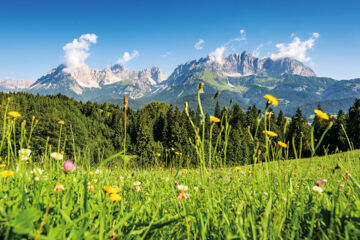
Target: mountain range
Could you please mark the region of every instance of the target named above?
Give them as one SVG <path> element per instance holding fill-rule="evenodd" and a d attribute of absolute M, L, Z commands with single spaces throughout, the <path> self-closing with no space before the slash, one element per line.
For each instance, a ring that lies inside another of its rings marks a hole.
<path fill-rule="evenodd" d="M 258 58 L 246 52 L 240 54 L 236 53 L 220 59 L 214 59 L 210 56 L 187 62 L 178 66 L 170 76 L 157 67 L 153 67 L 139 71 L 130 70 L 123 66 L 117 64 L 102 70 L 91 69 L 85 64 L 75 68 L 68 68 L 64 65 L 60 65 L 47 73 L 34 82 L 20 82 L 9 84 L 9 80 L 0 81 L 0 91 L 27 91 L 31 93 L 44 95 L 60 93 L 82 101 L 110 102 L 121 105 L 124 94 L 128 96 L 130 106 L 136 108 L 152 101 L 162 101 L 182 107 L 184 102 L 188 101 L 191 106 L 196 106 L 196 97 L 197 87 L 200 82 L 205 82 L 202 97 L 206 101 L 210 101 L 214 93 L 220 89 L 221 94 L 218 100 L 221 106 L 227 105 L 229 100 L 233 99 L 244 108 L 253 104 L 260 106 L 264 104 L 263 94 L 271 94 L 279 98 L 279 106 L 277 110 L 281 109 L 288 115 L 294 114 L 297 107 L 309 110 L 304 111 L 305 116 L 310 116 L 313 112 L 313 107 L 320 103 L 325 111 L 335 115 L 340 108 L 346 109 L 352 105 L 354 99 L 360 97 L 360 79 L 344 80 L 339 81 L 331 78 L 317 77 L 313 70 L 301 62 L 294 59 L 286 58 L 274 60 L 270 58 Z"/>

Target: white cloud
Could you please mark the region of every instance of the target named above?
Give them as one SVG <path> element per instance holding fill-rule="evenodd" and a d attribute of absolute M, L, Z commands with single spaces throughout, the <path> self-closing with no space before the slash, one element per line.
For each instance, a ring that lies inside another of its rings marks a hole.
<path fill-rule="evenodd" d="M 215 51 L 211 52 L 209 55 L 210 62 L 216 62 L 220 64 L 224 63 L 223 62 L 223 57 L 224 53 L 228 50 L 235 51 L 234 42 L 237 42 L 246 41 L 246 34 L 244 29 L 241 29 L 240 32 L 240 37 L 232 39 L 231 39 L 221 46 L 215 49 Z"/>
<path fill-rule="evenodd" d="M 166 52 L 162 55 L 160 56 L 164 58 L 165 58 L 169 57 L 173 55 L 172 52 L 168 51 Z"/>
<path fill-rule="evenodd" d="M 226 50 L 226 46 L 222 46 L 220 47 L 215 49 L 215 51 L 209 54 L 209 57 L 211 62 L 216 62 L 220 64 L 224 63 L 223 62 L 223 55 Z"/>
<path fill-rule="evenodd" d="M 64 64 L 67 68 L 63 70 L 68 70 L 72 68 L 75 68 L 85 63 L 85 61 L 89 56 L 89 48 L 91 44 L 95 44 L 97 41 L 97 35 L 93 34 L 82 34 L 79 39 L 75 39 L 71 42 L 66 44 L 63 48 L 65 52 L 64 59 Z"/>
<path fill-rule="evenodd" d="M 320 34 L 318 33 L 313 33 L 311 37 L 307 40 L 303 41 L 298 37 L 292 35 L 292 39 L 293 38 L 291 42 L 287 44 L 282 43 L 276 44 L 276 46 L 280 52 L 271 54 L 270 58 L 274 60 L 287 57 L 296 59 L 300 61 L 305 62 L 309 61 L 312 59 L 310 57 L 306 56 L 308 50 L 313 48 L 314 45 L 317 38 L 319 38 Z"/>
<path fill-rule="evenodd" d="M 206 42 L 202 39 L 200 39 L 194 46 L 194 47 L 196 50 L 200 50 L 204 48 L 203 47 L 202 45 Z"/>
<path fill-rule="evenodd" d="M 134 51 L 130 54 L 129 52 L 124 52 L 123 57 L 118 59 L 117 62 L 119 64 L 124 64 L 129 61 L 133 59 L 134 58 L 139 56 L 139 52 L 136 50 L 132 50 Z"/>
<path fill-rule="evenodd" d="M 259 57 L 260 56 L 260 52 L 261 50 L 264 46 L 263 42 L 262 44 L 261 44 L 256 47 L 257 48 L 253 50 L 252 55 L 255 57 Z"/>

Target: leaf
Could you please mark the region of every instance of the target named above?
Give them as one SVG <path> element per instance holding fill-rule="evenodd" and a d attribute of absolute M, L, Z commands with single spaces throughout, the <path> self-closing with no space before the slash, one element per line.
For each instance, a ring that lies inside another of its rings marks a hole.
<path fill-rule="evenodd" d="M 39 209 L 33 208 L 29 208 L 31 209 L 26 209 L 22 211 L 16 216 L 12 225 L 13 227 L 13 231 L 18 234 L 27 234 L 34 230 L 34 228 L 33 224 L 41 218 L 42 214 L 42 213 Z"/>

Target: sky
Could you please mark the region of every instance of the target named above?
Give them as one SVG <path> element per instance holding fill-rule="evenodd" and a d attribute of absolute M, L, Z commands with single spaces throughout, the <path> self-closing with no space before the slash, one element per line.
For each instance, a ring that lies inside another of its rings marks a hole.
<path fill-rule="evenodd" d="M 153 66 L 157 66 L 169 74 L 180 64 L 209 55 L 212 59 L 220 61 L 224 57 L 232 53 L 239 53 L 246 51 L 259 57 L 270 57 L 274 59 L 285 57 L 291 57 L 302 61 L 313 69 L 318 76 L 339 79 L 360 78 L 360 1 L 304 0 L 267 0 L 257 1 L 209 0 L 199 1 L 177 0 L 155 1 L 145 0 L 111 1 L 107 0 L 97 1 L 72 1 L 0 0 L 0 79 L 9 78 L 21 78 L 34 81 L 63 62 L 67 67 L 75 67 L 83 63 L 100 70 L 117 63 L 122 64 L 133 70 L 140 70 Z"/>

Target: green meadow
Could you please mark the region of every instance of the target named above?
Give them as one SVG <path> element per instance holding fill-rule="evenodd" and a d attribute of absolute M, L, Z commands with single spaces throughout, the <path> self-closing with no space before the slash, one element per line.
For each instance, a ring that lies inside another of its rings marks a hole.
<path fill-rule="evenodd" d="M 226 166 L 227 143 L 231 130 L 228 113 L 224 111 L 221 118 L 210 116 L 211 125 L 205 125 L 206 113 L 218 96 L 218 92 L 205 110 L 200 101 L 201 82 L 198 89 L 198 100 L 201 116 L 200 127 L 194 124 L 185 105 L 184 109 L 194 133 L 194 138 L 189 140 L 194 149 L 197 165 L 185 168 L 184 163 L 189 156 L 184 156 L 174 148 L 167 150 L 172 152 L 169 167 L 160 163 L 148 168 L 134 167 L 131 163 L 136 156 L 128 155 L 126 147 L 126 131 L 122 144 L 123 150 L 95 163 L 89 156 L 78 154 L 67 156 L 62 151 L 64 121 L 59 121 L 58 143 L 53 146 L 44 143 L 44 152 L 40 155 L 32 154 L 31 137 L 37 123 L 35 116 L 29 125 L 20 121 L 21 113 L 5 110 L 2 132 L 1 149 L 7 147 L 0 166 L 0 239 L 7 239 L 358 239 L 360 235 L 360 187 L 359 183 L 360 161 L 360 149 L 316 157 L 319 146 L 333 124 L 328 115 L 320 110 L 316 110 L 317 118 L 324 120 L 326 125 L 320 138 L 314 140 L 314 127 L 311 128 L 309 144 L 311 158 L 301 158 L 303 142 L 292 144 L 295 157 L 288 160 L 288 143 L 274 140 L 278 135 L 267 121 L 269 106 L 277 107 L 278 102 L 274 96 L 266 95 L 264 114 L 258 114 L 254 133 L 248 130 L 252 145 L 252 164 L 240 166 Z M 215 140 L 211 139 L 214 126 L 219 123 L 223 126 Z M 20 132 L 15 131 L 15 124 L 21 124 Z M 259 147 L 260 135 L 263 140 L 263 149 Z M 124 102 L 125 126 L 127 98 Z M 207 130 L 209 134 L 211 144 L 207 144 Z M 156 157 L 161 157 L 161 153 L 156 153 Z M 68 141 L 76 141 L 70 137 Z"/>

